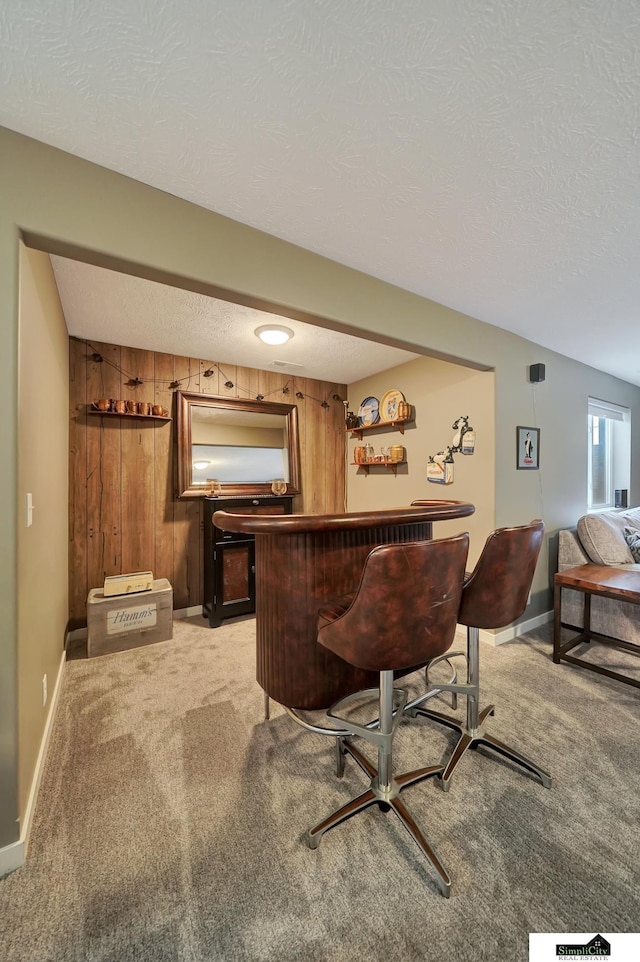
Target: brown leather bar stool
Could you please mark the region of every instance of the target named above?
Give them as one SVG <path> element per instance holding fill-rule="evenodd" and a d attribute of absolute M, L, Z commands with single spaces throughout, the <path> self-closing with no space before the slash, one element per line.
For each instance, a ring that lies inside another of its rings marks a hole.
<path fill-rule="evenodd" d="M 405 673 L 446 651 L 452 644 L 456 628 L 468 548 L 467 533 L 449 539 L 378 546 L 368 555 L 358 589 L 350 603 L 331 603 L 319 610 L 318 642 L 350 664 L 365 670 L 379 672 L 380 687 L 340 699 L 326 714 L 342 728 L 375 744 L 378 751 L 378 769 L 353 746 L 351 737 L 338 739 L 338 750 L 351 756 L 370 779 L 369 788 L 330 815 L 308 832 L 308 841 L 311 848 L 317 847 L 323 834 L 346 819 L 374 804 L 395 813 L 436 871 L 438 888 L 448 897 L 451 883 L 449 876 L 399 796 L 405 787 L 440 773 L 443 766 L 436 765 L 394 776 L 392 755 L 393 739 L 407 700 L 407 693 L 402 689 L 394 689 L 394 674 Z M 359 725 L 335 713 L 355 698 L 378 694 L 378 722 L 376 727 Z"/>
<path fill-rule="evenodd" d="M 544 524 L 540 519 L 523 526 L 497 529 L 489 535 L 475 568 L 464 584 L 458 621 L 467 627 L 467 684 L 438 684 L 438 690 L 452 690 L 467 696 L 466 725 L 451 717 L 421 706 L 419 702 L 429 697 L 429 692 L 406 707 L 407 713 L 414 717 L 419 714 L 451 728 L 459 733 L 460 737 L 442 775 L 442 787 L 447 791 L 454 770 L 468 749 L 474 749 L 482 745 L 511 760 L 539 778 L 545 787 L 551 788 L 551 776 L 526 757 L 484 731 L 484 724 L 487 717 L 494 714 L 494 705 L 489 705 L 479 713 L 479 629 L 499 628 L 512 624 L 525 610 L 543 538 Z"/>

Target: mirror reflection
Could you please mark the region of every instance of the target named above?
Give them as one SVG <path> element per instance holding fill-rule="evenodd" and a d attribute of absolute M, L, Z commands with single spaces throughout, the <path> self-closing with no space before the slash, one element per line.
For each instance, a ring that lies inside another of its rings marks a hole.
<path fill-rule="evenodd" d="M 299 491 L 298 468 L 297 410 L 295 405 L 220 398 L 211 396 L 178 392 L 178 431 L 181 496 L 210 496 L 216 480 L 215 491 L 223 495 L 271 494 L 274 480 L 279 480 L 288 493 L 295 494 Z"/>
<path fill-rule="evenodd" d="M 192 485 L 205 486 L 209 478 L 217 478 L 222 484 L 235 483 L 269 483 L 276 478 L 283 478 L 289 482 L 288 451 L 286 445 L 286 418 L 282 415 L 274 415 L 207 407 L 192 408 L 191 420 L 192 442 Z"/>

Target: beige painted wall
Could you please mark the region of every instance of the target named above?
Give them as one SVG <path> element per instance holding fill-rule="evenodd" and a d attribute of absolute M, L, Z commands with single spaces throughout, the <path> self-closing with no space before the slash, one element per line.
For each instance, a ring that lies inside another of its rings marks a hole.
<path fill-rule="evenodd" d="M 18 808 L 20 820 L 24 817 L 37 759 L 63 654 L 68 612 L 67 566 L 68 548 L 68 336 L 49 257 L 20 245 L 19 420 L 18 451 L 18 697 Z M 33 524 L 26 528 L 24 506 L 27 491 L 33 496 Z M 48 695 L 46 705 L 42 706 L 42 679 L 45 674 L 47 678 Z"/>
<path fill-rule="evenodd" d="M 494 376 L 492 372 L 480 372 L 439 360 L 422 357 L 348 386 L 350 409 L 356 412 L 362 400 L 370 396 L 380 399 L 390 389 L 400 390 L 415 410 L 415 423 L 406 426 L 404 434 L 379 428 L 365 433 L 362 440 L 349 440 L 347 479 L 348 510 L 370 510 L 407 504 L 419 499 L 451 499 L 469 501 L 476 506 L 475 514 L 467 519 L 438 523 L 434 528 L 434 537 L 443 537 L 467 529 L 471 535 L 470 562 L 475 562 L 487 535 L 495 525 L 495 417 Z M 469 415 L 469 422 L 476 432 L 476 450 L 472 456 L 455 455 L 454 483 L 446 486 L 425 481 L 428 456 L 442 450 L 451 443 L 454 433 L 452 425 L 460 415 Z M 407 464 L 398 466 L 396 477 L 388 467 L 373 467 L 368 474 L 352 465 L 355 446 L 367 442 L 372 444 L 377 455 L 382 445 L 401 444 L 406 448 Z"/>
<path fill-rule="evenodd" d="M 18 729 L 17 724 L 17 528 L 19 513 L 17 466 L 18 399 L 17 376 L 18 303 L 18 239 L 22 235 L 31 246 L 261 308 L 276 313 L 405 346 L 444 360 L 467 360 L 477 368 L 495 369 L 495 524 L 523 523 L 542 512 L 549 534 L 535 580 L 533 607 L 540 612 L 549 609 L 553 548 L 558 529 L 572 525 L 586 508 L 587 398 L 591 395 L 631 407 L 632 439 L 631 504 L 640 504 L 640 389 L 480 321 L 63 152 L 0 127 L 0 402 L 3 457 L 0 461 L 0 495 L 7 511 L 0 513 L 0 667 L 0 849 L 17 838 Z M 514 447 L 516 424 L 541 427 L 541 471 L 516 471 Z M 533 363 L 546 364 L 546 382 L 529 385 L 526 370 Z"/>

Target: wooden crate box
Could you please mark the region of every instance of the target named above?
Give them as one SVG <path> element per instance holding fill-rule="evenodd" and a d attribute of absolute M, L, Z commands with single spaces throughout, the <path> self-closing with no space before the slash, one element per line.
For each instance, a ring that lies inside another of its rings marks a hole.
<path fill-rule="evenodd" d="M 105 597 L 103 588 L 90 589 L 87 601 L 87 620 L 88 630 L 87 649 L 89 657 L 111 653 L 172 639 L 173 589 L 168 579 L 158 579 L 153 581 L 153 589 L 135 594 Z"/>

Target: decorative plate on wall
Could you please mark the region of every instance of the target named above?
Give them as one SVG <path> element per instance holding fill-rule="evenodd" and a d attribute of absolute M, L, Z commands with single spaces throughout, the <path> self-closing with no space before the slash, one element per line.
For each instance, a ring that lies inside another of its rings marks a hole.
<path fill-rule="evenodd" d="M 379 412 L 381 421 L 393 421 L 399 419 L 399 413 L 398 408 L 399 404 L 405 400 L 404 396 L 399 390 L 389 390 L 383 396 L 380 402 Z"/>
<path fill-rule="evenodd" d="M 379 402 L 377 398 L 371 396 L 363 400 L 358 411 L 358 419 L 361 426 L 369 426 L 376 423 L 379 419 Z"/>

